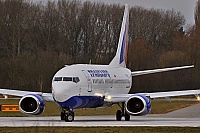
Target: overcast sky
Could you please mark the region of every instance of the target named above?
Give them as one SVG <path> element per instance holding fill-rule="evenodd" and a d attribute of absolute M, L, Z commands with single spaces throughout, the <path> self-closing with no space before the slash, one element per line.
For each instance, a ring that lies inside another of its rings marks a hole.
<path fill-rule="evenodd" d="M 132 6 L 136 6 L 137 5 L 142 6 L 147 8 L 151 8 L 168 9 L 174 9 L 175 11 L 179 11 L 184 15 L 186 19 L 186 23 L 189 24 L 193 25 L 194 23 L 194 14 L 196 3 L 197 0 L 88 0 L 91 1 L 95 1 L 107 3 L 119 3 L 123 5 L 128 4 Z M 85 1 L 87 0 L 83 0 L 81 1 Z"/>
<path fill-rule="evenodd" d="M 175 11 L 179 11 L 183 14 L 186 19 L 186 23 L 192 25 L 194 24 L 194 13 L 197 0 L 80 0 L 83 1 L 102 2 L 110 4 L 112 3 L 116 3 L 116 4 L 120 3 L 122 5 L 128 4 L 132 6 L 142 6 L 146 8 L 150 8 L 167 9 L 174 9 Z M 47 1 L 45 0 L 32 0 L 35 1 Z M 55 0 L 51 0 L 53 1 Z"/>

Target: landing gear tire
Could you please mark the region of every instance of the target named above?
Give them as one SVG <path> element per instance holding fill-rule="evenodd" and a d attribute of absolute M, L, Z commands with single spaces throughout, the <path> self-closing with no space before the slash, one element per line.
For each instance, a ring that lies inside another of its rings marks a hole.
<path fill-rule="evenodd" d="M 68 112 L 67 114 L 66 112 L 65 118 L 65 122 L 72 122 L 74 119 L 74 114 L 72 112 Z"/>
<path fill-rule="evenodd" d="M 130 120 L 130 116 L 126 111 L 125 113 L 125 121 L 129 121 Z"/>
<path fill-rule="evenodd" d="M 116 119 L 117 121 L 121 121 L 122 115 L 122 113 L 119 109 L 116 113 Z"/>
<path fill-rule="evenodd" d="M 62 108 L 61 106 L 61 112 L 60 116 L 61 120 L 64 120 L 66 122 L 72 122 L 74 119 L 74 112 L 72 108 L 68 107 Z"/>
<path fill-rule="evenodd" d="M 61 120 L 65 120 L 65 113 L 61 112 L 60 116 L 61 118 Z"/>
<path fill-rule="evenodd" d="M 125 104 L 124 101 L 121 105 L 121 107 L 119 102 L 118 105 L 121 109 L 122 110 L 118 110 L 116 113 L 116 119 L 117 121 L 121 121 L 122 117 L 126 118 L 125 119 L 125 121 L 129 121 L 130 119 L 130 115 L 126 112 L 125 108 Z"/>

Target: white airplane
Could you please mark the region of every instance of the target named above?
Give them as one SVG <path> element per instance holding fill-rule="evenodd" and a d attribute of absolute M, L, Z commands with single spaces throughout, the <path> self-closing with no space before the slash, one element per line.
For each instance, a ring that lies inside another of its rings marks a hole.
<path fill-rule="evenodd" d="M 191 68 L 195 66 L 185 66 L 159 69 L 139 71 L 132 72 L 126 68 L 128 41 L 129 10 L 126 4 L 124 14 L 118 45 L 117 51 L 115 56 L 109 65 L 75 64 L 77 65 L 66 66 L 58 71 L 54 76 L 52 80 L 52 93 L 48 93 L 36 92 L 13 90 L 5 89 L 0 89 L 0 94 L 18 96 L 22 97 L 19 102 L 19 108 L 22 113 L 26 114 L 35 115 L 39 115 L 44 111 L 45 107 L 45 101 L 53 101 L 57 103 L 60 108 L 61 112 L 60 119 L 70 122 L 74 120 L 74 113 L 73 109 L 84 108 L 91 108 L 106 107 L 110 106 L 114 104 L 118 104 L 121 109 L 116 112 L 116 118 L 119 122 L 124 116 L 126 121 L 130 120 L 130 115 L 138 116 L 145 115 L 149 113 L 151 109 L 151 104 L 150 99 L 162 97 L 166 97 L 188 95 L 198 95 L 200 92 L 200 90 L 175 91 L 167 92 L 148 93 L 132 94 L 128 94 L 132 84 L 132 76 L 136 76 L 160 72 L 176 70 L 181 69 Z"/>

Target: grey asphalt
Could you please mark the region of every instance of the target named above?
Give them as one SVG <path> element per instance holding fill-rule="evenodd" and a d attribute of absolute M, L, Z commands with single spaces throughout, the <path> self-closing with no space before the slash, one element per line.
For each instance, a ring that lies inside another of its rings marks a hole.
<path fill-rule="evenodd" d="M 65 122 L 60 120 L 60 117 L 56 116 L 56 117 L 6 117 L 1 117 L 0 120 L 0 127 L 27 127 L 38 126 L 36 127 L 43 126 L 47 127 L 56 126 L 68 126 L 77 127 L 77 126 L 81 127 L 85 127 L 112 126 L 146 126 L 157 127 L 161 126 L 186 127 L 200 127 L 200 104 L 198 104 L 182 109 L 169 113 L 161 115 L 154 115 L 138 116 L 136 117 L 132 116 L 130 121 L 123 121 L 125 120 L 120 121 L 116 121 L 115 116 L 76 116 L 74 121 L 72 122 Z"/>
<path fill-rule="evenodd" d="M 191 106 L 181 109 L 175 111 L 162 115 L 162 117 L 175 118 L 184 118 L 182 117 L 187 118 L 200 118 L 200 104 L 196 104 L 192 106 Z"/>

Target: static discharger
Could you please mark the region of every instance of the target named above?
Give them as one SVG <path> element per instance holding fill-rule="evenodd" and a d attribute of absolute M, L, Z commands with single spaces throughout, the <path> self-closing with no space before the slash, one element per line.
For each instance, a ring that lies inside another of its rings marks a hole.
<path fill-rule="evenodd" d="M 8 105 L 0 105 L 0 108 L 1 112 L 19 112 L 20 110 L 19 109 L 19 105 L 14 105 L 10 104 Z"/>

